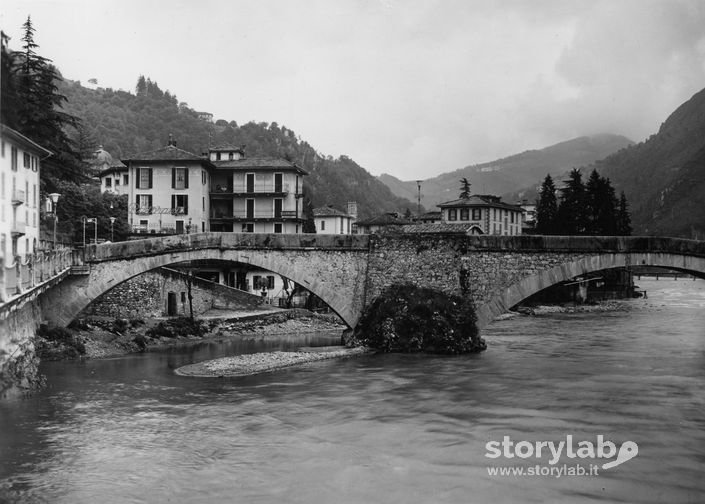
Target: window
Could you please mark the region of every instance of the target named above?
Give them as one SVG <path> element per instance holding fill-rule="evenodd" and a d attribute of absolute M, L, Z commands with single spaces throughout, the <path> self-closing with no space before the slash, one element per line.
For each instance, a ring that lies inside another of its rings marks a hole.
<path fill-rule="evenodd" d="M 207 181 L 207 178 L 205 170 L 202 170 L 202 185 L 206 185 Z"/>
<path fill-rule="evenodd" d="M 37 208 L 37 186 L 35 183 L 33 186 L 33 207 L 36 208 Z M 4 173 L 3 175 L 3 186 L 4 184 Z"/>
<path fill-rule="evenodd" d="M 202 211 L 205 212 L 206 208 L 205 197 L 202 197 Z"/>
<path fill-rule="evenodd" d="M 221 154 L 222 153 L 218 152 L 216 154 L 216 160 L 219 161 L 221 160 Z"/>
<path fill-rule="evenodd" d="M 472 211 L 472 220 L 477 221 L 477 220 L 481 220 L 481 216 L 482 210 L 479 208 L 473 208 Z"/>
<path fill-rule="evenodd" d="M 17 148 L 13 146 L 12 148 L 11 146 L 11 170 L 13 171 L 17 171 L 18 167 L 18 152 Z"/>
<path fill-rule="evenodd" d="M 323 220 L 321 220 L 320 227 L 321 231 L 325 231 L 325 221 Z"/>
<path fill-rule="evenodd" d="M 153 177 L 152 176 L 152 168 L 137 168 L 137 173 L 136 188 L 141 189 L 148 189 L 152 188 Z"/>
<path fill-rule="evenodd" d="M 457 219 L 457 209 L 449 209 L 448 212 L 448 220 L 451 221 L 456 221 Z"/>
<path fill-rule="evenodd" d="M 1 155 L 3 159 L 5 156 L 5 142 L 3 141 L 1 141 Z"/>
<path fill-rule="evenodd" d="M 467 208 L 464 208 L 460 209 L 460 219 L 461 221 L 465 221 L 469 220 L 469 209 Z"/>
<path fill-rule="evenodd" d="M 152 195 L 141 194 L 136 196 L 136 214 L 152 214 Z"/>
<path fill-rule="evenodd" d="M 105 179 L 105 187 L 111 187 L 112 185 L 112 179 L 109 177 Z"/>
<path fill-rule="evenodd" d="M 175 215 L 188 215 L 188 195 L 172 195 L 171 201 L 172 213 Z"/>
<path fill-rule="evenodd" d="M 128 185 L 129 181 L 129 176 L 128 174 L 124 174 L 123 177 L 123 185 Z"/>
<path fill-rule="evenodd" d="M 254 224 L 252 223 L 243 223 L 242 226 L 242 232 L 245 233 L 253 233 L 254 231 Z"/>
<path fill-rule="evenodd" d="M 23 166 L 28 169 L 31 168 L 31 158 L 29 153 L 25 152 L 23 155 Z"/>
<path fill-rule="evenodd" d="M 115 182 L 114 185 L 116 186 L 120 185 L 120 180 L 119 178 L 115 178 Z"/>
<path fill-rule="evenodd" d="M 282 223 L 274 223 L 274 233 L 282 233 L 283 226 Z"/>
<path fill-rule="evenodd" d="M 266 277 L 267 281 L 267 288 L 270 289 L 274 289 L 274 283 L 275 277 L 271 275 L 269 275 Z"/>
<path fill-rule="evenodd" d="M 255 206 L 255 200 L 253 199 L 247 199 L 246 202 L 246 215 L 248 219 L 250 219 L 254 218 Z"/>
<path fill-rule="evenodd" d="M 188 180 L 188 168 L 172 168 L 172 188 L 179 189 L 186 189 L 189 187 Z"/>

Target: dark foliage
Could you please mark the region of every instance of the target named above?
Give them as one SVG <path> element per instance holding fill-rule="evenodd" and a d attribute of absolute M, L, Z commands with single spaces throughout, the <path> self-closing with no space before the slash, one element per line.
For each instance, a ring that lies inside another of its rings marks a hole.
<path fill-rule="evenodd" d="M 165 337 L 168 338 L 174 338 L 182 336 L 202 336 L 208 331 L 208 327 L 203 321 L 196 319 L 192 320 L 188 317 L 181 317 L 160 322 L 155 326 L 146 330 L 146 335 L 150 337 L 157 338 Z"/>
<path fill-rule="evenodd" d="M 417 287 L 411 284 L 397 284 L 389 287 L 365 310 L 355 330 L 355 338 L 361 344 L 386 352 L 422 352 L 452 354 L 458 354 L 485 350 L 484 342 L 478 335 L 474 306 L 468 299 L 446 294 L 432 289 Z"/>
<path fill-rule="evenodd" d="M 536 209 L 536 233 L 546 235 L 553 235 L 558 233 L 558 228 L 557 215 L 558 205 L 556 195 L 556 189 L 551 177 L 548 173 L 541 186 L 540 195 Z"/>

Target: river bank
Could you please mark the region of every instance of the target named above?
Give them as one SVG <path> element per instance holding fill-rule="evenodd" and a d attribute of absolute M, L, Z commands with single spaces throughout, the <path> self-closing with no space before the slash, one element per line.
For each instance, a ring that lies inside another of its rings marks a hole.
<path fill-rule="evenodd" d="M 270 311 L 254 312 L 243 314 L 228 313 L 197 319 L 194 325 L 189 325 L 187 319 L 157 319 L 131 320 L 98 318 L 76 321 L 67 329 L 57 329 L 50 331 L 39 331 L 35 342 L 38 354 L 42 360 L 57 360 L 83 358 L 94 359 L 114 357 L 169 348 L 193 345 L 205 341 L 224 341 L 232 338 L 257 339 L 315 332 L 334 331 L 342 332 L 346 327 L 336 315 L 314 313 L 307 310 L 295 309 L 275 312 Z"/>

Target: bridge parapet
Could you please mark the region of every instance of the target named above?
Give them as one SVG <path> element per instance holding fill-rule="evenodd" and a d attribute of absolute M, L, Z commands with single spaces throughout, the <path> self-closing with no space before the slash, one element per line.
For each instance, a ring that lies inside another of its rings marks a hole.
<path fill-rule="evenodd" d="M 192 250 L 215 249 L 225 250 L 236 249 L 299 250 L 313 249 L 322 250 L 367 250 L 369 246 L 369 235 L 272 234 L 252 233 L 197 233 L 171 236 L 114 243 L 86 246 L 85 262 L 99 262 L 148 256 L 173 252 L 177 253 Z"/>
<path fill-rule="evenodd" d="M 24 257 L 16 256 L 12 262 L 6 262 L 4 257 L 0 257 L 0 305 L 9 302 L 14 298 L 61 274 L 72 266 L 74 253 L 73 249 L 58 249 L 53 251 L 39 252 Z"/>

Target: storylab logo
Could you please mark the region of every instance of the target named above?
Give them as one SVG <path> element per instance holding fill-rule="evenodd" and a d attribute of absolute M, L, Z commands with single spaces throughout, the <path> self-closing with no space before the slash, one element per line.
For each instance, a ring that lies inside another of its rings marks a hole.
<path fill-rule="evenodd" d="M 567 435 L 565 440 L 557 441 L 513 441 L 510 436 L 504 436 L 502 441 L 490 441 L 486 443 L 485 457 L 508 462 L 518 459 L 536 459 L 537 465 L 528 465 L 524 462 L 519 465 L 497 466 L 487 466 L 488 474 L 502 476 L 550 476 L 558 478 L 564 476 L 598 476 L 599 471 L 614 468 L 634 458 L 638 453 L 638 444 L 632 441 L 625 441 L 618 446 L 613 442 L 605 439 L 603 435 L 597 435 L 594 441 L 585 440 L 575 441 L 572 435 Z M 565 459 L 570 459 L 570 463 L 566 463 Z"/>

